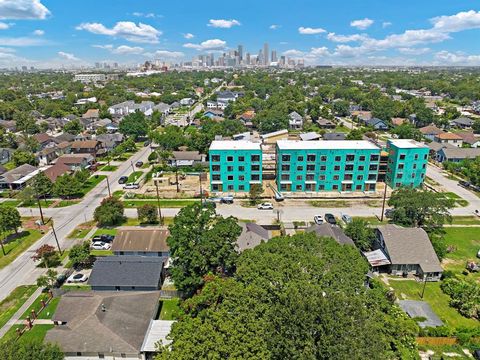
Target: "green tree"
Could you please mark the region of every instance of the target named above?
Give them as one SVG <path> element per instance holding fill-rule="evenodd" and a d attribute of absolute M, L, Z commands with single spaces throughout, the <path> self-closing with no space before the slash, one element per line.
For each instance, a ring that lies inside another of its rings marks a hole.
<path fill-rule="evenodd" d="M 375 233 L 373 229 L 369 225 L 368 221 L 363 220 L 358 218 L 353 218 L 351 222 L 347 224 L 345 230 L 345 234 L 351 238 L 354 242 L 357 247 L 362 251 L 368 251 L 372 249 L 373 242 L 375 239 Z"/>
<path fill-rule="evenodd" d="M 83 127 L 79 120 L 80 119 L 73 119 L 65 124 L 63 128 L 63 131 L 73 135 L 77 135 L 81 133 L 83 131 Z"/>
<path fill-rule="evenodd" d="M 32 180 L 31 187 L 32 187 L 36 196 L 40 198 L 40 197 L 44 197 L 44 198 L 52 193 L 53 189 L 53 184 L 51 180 L 46 176 L 44 172 L 39 172 Z"/>
<path fill-rule="evenodd" d="M 233 217 L 226 218 L 216 215 L 214 207 L 199 204 L 194 204 L 181 209 L 170 228 L 170 235 L 167 241 L 173 261 L 171 273 L 177 289 L 183 292 L 185 296 L 191 295 L 203 285 L 205 276 L 210 273 L 223 275 L 230 274 L 234 271 L 237 254 L 235 250 L 236 239 L 241 234 L 241 228 Z"/>
<path fill-rule="evenodd" d="M 81 185 L 75 176 L 73 177 L 67 174 L 65 174 L 58 177 L 53 185 L 53 193 L 57 196 L 64 198 L 70 198 L 80 193 Z"/>
<path fill-rule="evenodd" d="M 146 223 L 153 224 L 158 222 L 158 210 L 156 206 L 151 204 L 145 204 L 143 205 L 137 209 L 138 217 L 138 218 L 142 223 Z"/>
<path fill-rule="evenodd" d="M 35 120 L 31 114 L 27 112 L 20 111 L 16 111 L 13 116 L 13 119 L 16 123 L 17 130 L 21 131 L 25 133 L 32 134 L 38 133 L 39 130 L 37 124 L 36 126 Z"/>
<path fill-rule="evenodd" d="M 35 166 L 37 163 L 35 156 L 33 153 L 26 151 L 19 150 L 15 150 L 13 153 L 12 158 L 13 164 L 17 167 L 24 164 L 29 164 Z"/>
<path fill-rule="evenodd" d="M 69 258 L 71 262 L 72 262 L 74 266 L 85 265 L 89 265 L 91 262 L 90 245 L 89 241 L 85 241 L 81 244 L 77 244 L 73 246 L 72 247 L 69 252 Z"/>
<path fill-rule="evenodd" d="M 359 129 L 353 129 L 347 134 L 346 139 L 349 140 L 362 140 L 363 138 L 363 132 Z"/>
<path fill-rule="evenodd" d="M 16 208 L 8 206 L 0 207 L 0 231 L 5 232 L 10 231 L 14 231 L 17 235 L 18 229 L 22 224 L 21 217 L 19 212 Z"/>
<path fill-rule="evenodd" d="M 259 198 L 263 192 L 264 190 L 261 184 L 251 184 L 249 192 L 250 201 L 252 204 L 256 204 L 257 203 Z"/>
<path fill-rule="evenodd" d="M 130 114 L 126 116 L 120 121 L 119 128 L 120 133 L 124 134 L 124 135 L 133 137 L 134 140 L 141 136 L 145 136 L 148 131 L 148 123 L 144 114 L 140 111 L 136 111 L 135 113 Z"/>
<path fill-rule="evenodd" d="M 349 106 L 349 102 L 344 100 L 339 100 L 341 101 L 335 101 L 333 104 L 333 110 L 337 116 L 342 116 L 342 117 L 350 115 Z"/>
<path fill-rule="evenodd" d="M 100 226 L 107 225 L 117 225 L 124 220 L 124 207 L 123 203 L 119 200 L 113 197 L 108 197 L 103 199 L 100 205 L 95 209 L 94 214 L 94 219 Z"/>
<path fill-rule="evenodd" d="M 394 128 L 391 132 L 391 133 L 396 135 L 401 139 L 413 139 L 417 141 L 422 141 L 423 139 L 423 135 L 418 129 L 407 123 L 406 123 Z"/>
<path fill-rule="evenodd" d="M 452 120 L 457 118 L 461 116 L 461 114 L 457 109 L 456 107 L 452 106 L 447 106 L 445 109 L 443 116 L 448 120 Z"/>
<path fill-rule="evenodd" d="M 53 267 L 59 264 L 60 260 L 57 252 L 53 246 L 46 244 L 45 244 L 41 246 L 35 251 L 35 253 L 31 258 L 35 261 L 41 261 L 40 266 L 43 266 L 47 268 Z"/>
<path fill-rule="evenodd" d="M 58 274 L 57 271 L 56 271 L 52 269 L 48 269 L 46 274 L 41 276 L 37 278 L 37 286 L 43 288 L 50 289 L 54 287 L 56 283 Z"/>
<path fill-rule="evenodd" d="M 34 341 L 30 340 L 28 341 L 4 341 L 0 342 L 0 354 L 2 354 L 2 360 L 20 360 L 18 359 L 27 360 L 64 360 L 64 354 L 57 345 L 49 343 L 43 343 L 40 341 Z"/>
<path fill-rule="evenodd" d="M 86 169 L 81 169 L 77 171 L 76 171 L 74 175 L 74 176 L 78 181 L 81 184 L 85 183 L 90 177 L 90 171 Z"/>
<path fill-rule="evenodd" d="M 475 134 L 480 134 L 480 120 L 475 120 L 472 126 L 472 128 Z"/>

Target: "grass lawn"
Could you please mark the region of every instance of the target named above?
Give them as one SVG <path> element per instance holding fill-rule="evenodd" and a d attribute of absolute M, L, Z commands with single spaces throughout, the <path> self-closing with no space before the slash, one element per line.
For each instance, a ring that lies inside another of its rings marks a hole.
<path fill-rule="evenodd" d="M 37 230 L 30 229 L 24 231 L 20 233 L 10 241 L 4 244 L 6 255 L 4 256 L 0 250 L 0 269 L 8 265 L 9 264 L 28 248 L 43 236 L 41 232 Z"/>
<path fill-rule="evenodd" d="M 182 311 L 180 308 L 180 299 L 176 298 L 173 299 L 163 300 L 162 299 L 161 310 L 159 317 L 162 320 L 175 320 L 181 315 Z"/>
<path fill-rule="evenodd" d="M 350 207 L 352 203 L 344 200 L 313 200 L 308 202 L 311 206 L 316 207 L 330 208 L 343 207 Z"/>
<path fill-rule="evenodd" d="M 101 168 L 100 167 L 100 171 L 114 171 L 118 169 L 118 166 L 112 165 L 106 165 Z"/>
<path fill-rule="evenodd" d="M 18 341 L 30 342 L 35 341 L 42 342 L 45 337 L 48 330 L 52 329 L 55 325 L 34 325 L 31 329 L 27 331 L 22 335 Z M 14 339 L 17 338 L 16 332 L 16 328 L 22 328 L 24 325 L 17 325 L 11 327 L 9 331 L 5 334 L 2 340 Z"/>
<path fill-rule="evenodd" d="M 160 206 L 163 208 L 180 208 L 199 202 L 199 200 L 189 199 L 171 199 L 173 200 L 165 199 L 160 199 Z M 157 200 L 124 200 L 123 203 L 126 208 L 135 208 L 147 204 L 157 205 Z"/>
<path fill-rule="evenodd" d="M 113 235 L 115 236 L 117 232 L 117 229 L 115 228 L 100 228 L 96 230 L 93 236 L 106 235 Z"/>
<path fill-rule="evenodd" d="M 113 192 L 112 196 L 118 199 L 119 198 L 120 198 L 124 195 L 125 191 L 123 190 L 117 190 Z"/>
<path fill-rule="evenodd" d="M 454 216 L 453 219 L 452 224 L 457 225 L 480 225 L 480 218 L 475 216 Z"/>
<path fill-rule="evenodd" d="M 61 297 L 55 297 L 51 299 L 51 300 L 38 316 L 39 319 L 51 319 L 57 307 Z M 41 301 L 42 299 L 46 301 L 48 298 L 48 294 L 41 294 L 34 302 L 24 313 L 21 317 L 21 319 L 25 319 L 31 315 L 31 310 L 34 309 L 37 313 L 41 308 Z"/>
<path fill-rule="evenodd" d="M 476 255 L 480 248 L 480 227 L 446 227 L 445 239 L 447 246 L 455 248 L 453 252 L 448 253 L 443 261 L 443 267 L 448 270 L 454 271 L 460 273 L 465 269 L 466 263 L 469 260 L 474 260 L 478 262 Z M 480 279 L 480 273 L 471 273 L 467 276 Z"/>
<path fill-rule="evenodd" d="M 91 229 L 92 228 L 75 228 L 67 237 L 68 239 L 72 239 L 81 238 L 81 239 L 85 238 L 85 237 Z"/>
<path fill-rule="evenodd" d="M 456 328 L 461 326 L 472 327 L 476 327 L 480 326 L 480 322 L 475 320 L 466 318 L 459 314 L 455 308 L 449 306 L 450 297 L 442 292 L 440 288 L 440 282 L 428 282 L 426 285 L 424 300 L 428 302 L 434 311 L 446 325 L 449 325 Z M 394 288 L 397 296 L 399 299 L 422 300 L 420 297 L 424 283 L 413 280 L 393 280 L 389 279 L 390 286 Z M 402 297 L 402 294 L 406 295 L 406 298 Z"/>
<path fill-rule="evenodd" d="M 82 197 L 84 196 L 95 187 L 102 181 L 106 179 L 106 175 L 95 175 L 91 177 L 83 184 L 81 189 L 78 195 Z"/>
<path fill-rule="evenodd" d="M 136 182 L 140 177 L 143 173 L 142 171 L 133 171 L 129 176 L 127 182 L 129 183 Z"/>
<path fill-rule="evenodd" d="M 18 310 L 29 297 L 35 292 L 36 286 L 30 285 L 24 285 L 18 287 L 11 292 L 10 295 L 1 302 L 0 303 L 0 328 L 4 326 L 8 321 Z"/>
<path fill-rule="evenodd" d="M 90 252 L 91 255 L 96 256 L 112 256 L 113 254 L 114 253 L 110 250 L 93 250 L 93 248 Z"/>
<path fill-rule="evenodd" d="M 385 216 L 383 222 L 378 218 L 374 216 L 372 217 L 358 217 L 354 216 L 353 218 L 360 219 L 364 220 L 370 223 L 370 225 L 387 225 L 389 222 L 387 218 Z"/>
<path fill-rule="evenodd" d="M 71 206 L 76 204 L 80 201 L 74 200 L 62 200 L 54 207 L 57 208 Z"/>
<path fill-rule="evenodd" d="M 455 193 L 451 192 L 447 192 L 443 193 L 447 198 L 455 200 L 455 204 L 460 207 L 464 207 L 469 205 L 469 202 L 461 197 Z"/>
<path fill-rule="evenodd" d="M 72 291 L 89 291 L 91 290 L 91 286 L 89 285 L 80 285 L 70 284 L 69 284 L 62 285 L 61 289 Z"/>
<path fill-rule="evenodd" d="M 51 206 L 55 201 L 53 200 L 42 200 L 40 201 L 42 208 L 47 208 Z M 33 202 L 31 203 L 21 203 L 20 207 L 29 208 L 38 208 L 38 204 L 37 202 Z"/>
<path fill-rule="evenodd" d="M 0 206 L 3 207 L 9 206 L 13 207 L 17 207 L 23 202 L 19 200 L 6 200 L 1 202 L 0 201 Z"/>

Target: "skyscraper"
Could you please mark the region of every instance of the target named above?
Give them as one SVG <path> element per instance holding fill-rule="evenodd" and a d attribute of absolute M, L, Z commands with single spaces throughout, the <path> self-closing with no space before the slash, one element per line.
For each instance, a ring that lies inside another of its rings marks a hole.
<path fill-rule="evenodd" d="M 273 62 L 277 62 L 277 54 L 276 50 L 272 50 L 271 55 L 271 61 Z"/>
<path fill-rule="evenodd" d="M 243 45 L 238 45 L 238 52 L 239 60 L 242 61 L 243 59 Z"/>
<path fill-rule="evenodd" d="M 269 56 L 269 47 L 268 43 L 264 43 L 263 50 L 263 57 L 264 57 L 263 61 L 263 65 L 267 66 L 270 65 Z"/>

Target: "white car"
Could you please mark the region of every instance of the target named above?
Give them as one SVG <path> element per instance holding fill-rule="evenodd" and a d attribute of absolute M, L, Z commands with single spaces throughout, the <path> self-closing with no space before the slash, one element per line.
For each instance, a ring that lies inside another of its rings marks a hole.
<path fill-rule="evenodd" d="M 323 216 L 319 215 L 315 215 L 317 216 L 314 216 L 314 220 L 315 224 L 319 224 L 317 225 L 323 224 L 324 221 Z"/>
<path fill-rule="evenodd" d="M 140 188 L 139 184 L 132 183 L 128 183 L 123 186 L 123 189 L 138 189 Z"/>
<path fill-rule="evenodd" d="M 77 274 L 73 274 L 69 277 L 68 278 L 66 282 L 69 283 L 76 283 L 85 282 L 88 280 L 88 276 L 86 274 L 78 273 Z"/>
<path fill-rule="evenodd" d="M 273 204 L 269 202 L 265 202 L 261 204 L 256 207 L 260 210 L 273 210 Z"/>
<path fill-rule="evenodd" d="M 108 250 L 111 248 L 111 244 L 110 243 L 106 243 L 101 241 L 97 241 L 92 243 L 91 248 L 97 250 Z"/>

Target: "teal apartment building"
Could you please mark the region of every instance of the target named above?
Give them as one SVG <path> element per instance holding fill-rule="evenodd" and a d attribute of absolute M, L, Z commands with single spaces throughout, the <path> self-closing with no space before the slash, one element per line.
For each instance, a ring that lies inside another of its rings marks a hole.
<path fill-rule="evenodd" d="M 334 191 L 342 192 L 361 191 L 376 191 L 381 149 L 371 142 L 367 141 L 297 141 L 283 140 L 276 143 L 276 177 L 277 189 L 281 192 L 311 192 Z"/>
<path fill-rule="evenodd" d="M 426 175 L 426 170 L 428 161 L 429 149 L 427 145 L 410 139 L 387 140 L 388 163 L 386 177 L 386 182 L 393 190 L 403 186 L 416 187 L 421 186 Z"/>
<path fill-rule="evenodd" d="M 248 192 L 252 184 L 262 184 L 262 155 L 261 144 L 247 141 L 231 141 L 213 141 L 209 149 L 210 177 L 210 186 L 212 192 Z"/>

